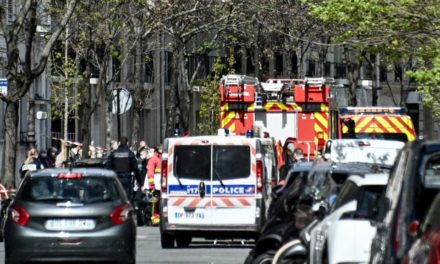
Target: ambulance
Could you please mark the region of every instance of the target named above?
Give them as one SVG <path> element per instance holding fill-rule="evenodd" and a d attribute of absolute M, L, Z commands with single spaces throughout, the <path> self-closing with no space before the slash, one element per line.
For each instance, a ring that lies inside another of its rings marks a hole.
<path fill-rule="evenodd" d="M 200 237 L 209 239 L 236 238 L 255 238 L 264 222 L 267 216 L 267 211 L 270 201 L 270 194 L 272 187 L 278 180 L 277 160 L 276 150 L 272 138 L 254 138 L 251 132 L 246 136 L 229 136 L 220 130 L 219 136 L 206 136 L 175 138 L 169 138 L 164 141 L 162 159 L 160 212 L 161 216 L 160 234 L 162 248 L 185 247 L 189 245 L 193 237 Z"/>

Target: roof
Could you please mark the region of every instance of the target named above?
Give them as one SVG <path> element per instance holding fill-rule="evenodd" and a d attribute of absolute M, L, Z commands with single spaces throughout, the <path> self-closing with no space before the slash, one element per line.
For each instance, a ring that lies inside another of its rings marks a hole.
<path fill-rule="evenodd" d="M 250 137 L 234 135 L 222 136 L 216 136 L 208 135 L 206 136 L 200 136 L 180 137 L 175 137 L 167 138 L 171 144 L 177 141 L 179 141 L 204 140 L 214 141 L 218 142 L 237 141 L 241 141 L 245 140 L 250 142 L 254 142 L 257 140 L 264 141 L 268 141 L 272 142 L 270 138 Z"/>
<path fill-rule="evenodd" d="M 359 186 L 376 185 L 387 185 L 389 174 L 387 173 L 375 173 L 371 174 L 370 173 L 366 174 L 362 175 L 364 176 L 356 175 L 352 175 L 347 179 L 353 182 L 357 185 Z"/>
<path fill-rule="evenodd" d="M 93 176 L 112 177 L 116 177 L 116 175 L 114 171 L 105 169 L 97 168 L 73 168 L 69 170 L 70 169 L 64 168 L 50 168 L 52 169 L 47 169 L 41 170 L 31 174 L 32 179 L 33 178 L 40 177 L 49 177 L 47 176 L 55 177 L 61 173 L 79 173 L 83 174 L 84 177 Z"/>
<path fill-rule="evenodd" d="M 392 166 L 399 151 L 404 147 L 405 143 L 400 141 L 390 140 L 368 139 L 335 139 L 331 140 L 330 151 L 330 160 L 343 163 L 357 162 L 382 164 L 385 165 Z"/>
<path fill-rule="evenodd" d="M 360 174 L 365 174 L 373 172 L 376 168 L 373 164 L 363 163 L 341 163 L 321 162 L 323 163 L 318 163 L 313 166 L 313 170 L 318 171 L 328 171 L 334 173 Z"/>

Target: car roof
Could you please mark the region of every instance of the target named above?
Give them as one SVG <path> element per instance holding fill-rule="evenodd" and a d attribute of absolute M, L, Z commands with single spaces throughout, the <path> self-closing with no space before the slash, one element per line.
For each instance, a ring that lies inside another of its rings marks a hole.
<path fill-rule="evenodd" d="M 344 163 L 324 162 L 320 162 L 322 163 L 317 163 L 313 166 L 313 170 L 316 171 L 328 171 L 334 173 L 350 173 L 355 174 L 360 173 L 364 174 L 365 173 L 371 173 L 374 169 L 375 165 L 374 164 L 364 163 Z"/>
<path fill-rule="evenodd" d="M 50 168 L 52 169 L 47 169 L 41 170 L 31 174 L 31 178 L 46 177 L 55 177 L 59 175 L 61 173 L 79 173 L 83 174 L 83 177 L 87 177 L 91 176 L 96 177 L 96 176 L 101 177 L 116 177 L 115 171 L 99 168 L 74 168 L 70 169 L 66 168 Z"/>
<path fill-rule="evenodd" d="M 389 174 L 387 173 L 368 173 L 361 176 L 362 175 L 352 175 L 346 180 L 348 180 L 354 183 L 358 186 L 379 185 L 387 185 Z"/>
<path fill-rule="evenodd" d="M 314 162 L 298 162 L 297 164 L 296 162 L 290 170 L 292 172 L 300 172 L 312 170 L 310 169 L 314 166 Z"/>

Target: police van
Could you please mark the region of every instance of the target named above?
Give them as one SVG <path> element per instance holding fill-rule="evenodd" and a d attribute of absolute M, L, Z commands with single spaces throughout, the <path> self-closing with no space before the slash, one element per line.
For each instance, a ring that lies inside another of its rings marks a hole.
<path fill-rule="evenodd" d="M 161 243 L 163 248 L 182 247 L 188 246 L 193 237 L 215 238 L 255 238 L 266 217 L 272 184 L 278 181 L 277 159 L 273 140 L 264 138 L 258 138 L 239 136 L 201 136 L 197 137 L 169 138 L 164 141 L 162 159 L 160 212 L 161 216 Z"/>

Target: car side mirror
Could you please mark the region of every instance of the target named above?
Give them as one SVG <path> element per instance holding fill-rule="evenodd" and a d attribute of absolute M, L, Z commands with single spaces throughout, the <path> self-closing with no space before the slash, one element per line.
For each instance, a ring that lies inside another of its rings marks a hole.
<path fill-rule="evenodd" d="M 408 230 L 408 234 L 409 232 L 410 237 L 415 238 L 419 235 L 420 231 L 420 222 L 417 220 L 413 220 L 409 225 Z"/>

